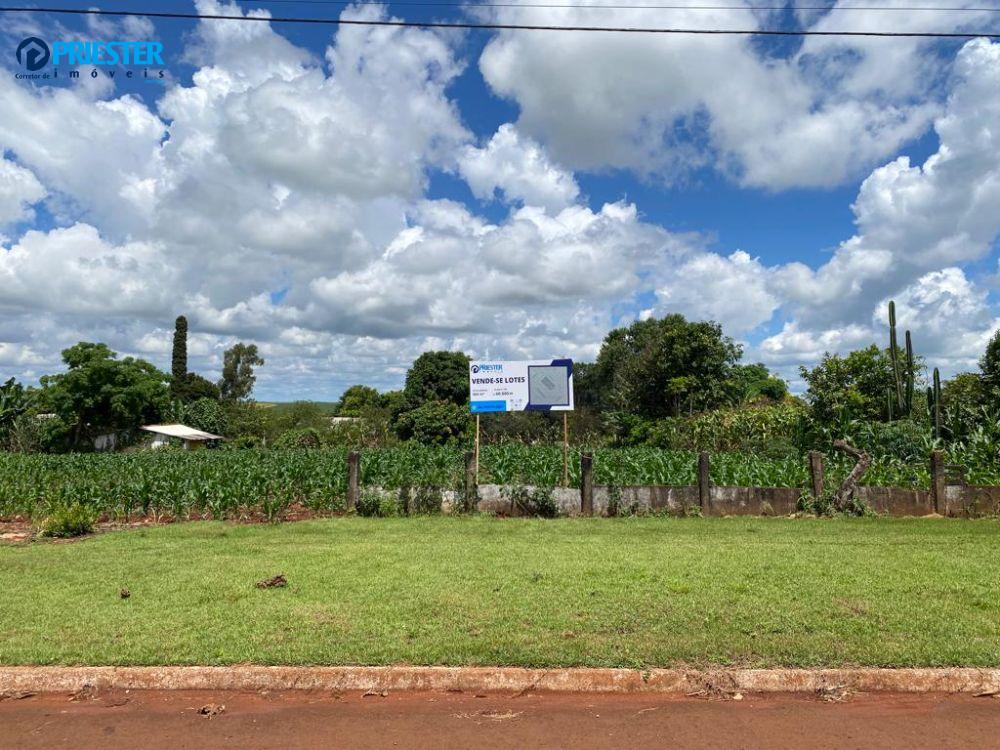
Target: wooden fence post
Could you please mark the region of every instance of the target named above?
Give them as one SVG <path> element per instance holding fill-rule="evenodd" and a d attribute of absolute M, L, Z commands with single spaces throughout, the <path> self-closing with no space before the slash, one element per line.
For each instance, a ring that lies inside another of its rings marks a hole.
<path fill-rule="evenodd" d="M 359 498 L 359 475 L 360 453 L 356 451 L 350 451 L 347 456 L 348 474 L 347 503 L 347 510 L 350 511 L 356 509 Z"/>
<path fill-rule="evenodd" d="M 474 510 L 477 498 L 478 487 L 477 486 L 477 466 L 476 455 L 474 451 L 465 452 L 465 475 L 464 482 L 465 502 L 468 510 Z"/>
<path fill-rule="evenodd" d="M 581 471 L 580 491 L 581 497 L 581 514 L 584 516 L 593 516 L 593 479 L 592 475 L 593 467 L 593 453 L 587 452 L 581 455 L 580 463 Z"/>
<path fill-rule="evenodd" d="M 931 476 L 931 491 L 934 508 L 934 512 L 943 515 L 947 515 L 946 484 L 946 480 L 944 464 L 944 452 L 939 450 L 935 450 L 931 452 L 930 470 Z"/>
<path fill-rule="evenodd" d="M 709 453 L 705 452 L 699 453 L 698 472 L 699 504 L 702 510 L 703 514 L 707 514 L 710 508 L 711 501 L 710 494 L 710 460 Z"/>
<path fill-rule="evenodd" d="M 824 486 L 824 457 L 822 453 L 818 451 L 809 451 L 809 466 L 811 485 L 811 491 L 813 499 L 818 501 L 823 494 Z"/>

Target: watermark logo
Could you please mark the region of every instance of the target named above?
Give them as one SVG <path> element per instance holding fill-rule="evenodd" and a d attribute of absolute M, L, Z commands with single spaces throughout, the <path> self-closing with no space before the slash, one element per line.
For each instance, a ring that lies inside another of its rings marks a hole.
<path fill-rule="evenodd" d="M 42 69 L 49 62 L 51 55 L 49 46 L 41 39 L 36 37 L 28 37 L 21 42 L 16 49 L 16 58 L 18 63 L 22 65 L 28 70 L 33 72 Z"/>
<path fill-rule="evenodd" d="M 60 79 L 60 65 L 71 67 L 66 76 L 71 79 L 81 78 L 81 68 L 90 67 L 89 76 L 97 79 L 103 70 L 105 76 L 114 79 L 119 72 L 121 77 L 131 79 L 140 77 L 148 81 L 164 82 L 163 43 L 151 41 L 56 41 L 49 44 L 37 37 L 27 37 L 16 48 L 16 62 L 29 72 L 14 75 L 20 79 Z M 51 63 L 51 70 L 44 69 Z M 122 72 L 117 68 L 126 68 Z M 135 67 L 142 67 L 136 72 Z"/>

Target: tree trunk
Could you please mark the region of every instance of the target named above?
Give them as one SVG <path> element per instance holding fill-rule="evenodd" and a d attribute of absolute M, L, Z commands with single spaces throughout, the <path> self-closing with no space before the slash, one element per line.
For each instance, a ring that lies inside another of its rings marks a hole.
<path fill-rule="evenodd" d="M 835 494 L 833 501 L 836 512 L 843 512 L 854 495 L 857 484 L 861 478 L 871 466 L 871 459 L 868 454 L 853 447 L 842 440 L 836 440 L 833 444 L 834 448 L 856 459 L 857 462 Z"/>

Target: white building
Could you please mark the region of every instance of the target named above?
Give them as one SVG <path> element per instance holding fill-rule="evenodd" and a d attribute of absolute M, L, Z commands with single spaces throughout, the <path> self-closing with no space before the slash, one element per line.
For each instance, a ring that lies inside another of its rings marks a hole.
<path fill-rule="evenodd" d="M 201 446 L 208 442 L 225 440 L 223 437 L 202 431 L 180 424 L 167 424 L 163 425 L 150 425 L 144 426 L 140 429 L 154 434 L 154 438 L 151 444 L 152 449 L 166 446 L 175 440 L 180 440 L 185 450 Z"/>

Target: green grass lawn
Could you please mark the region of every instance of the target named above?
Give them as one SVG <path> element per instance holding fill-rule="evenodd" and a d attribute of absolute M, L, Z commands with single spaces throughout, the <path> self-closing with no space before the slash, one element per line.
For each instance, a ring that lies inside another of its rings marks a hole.
<path fill-rule="evenodd" d="M 105 534 L 74 542 L 0 546 L 0 664 L 417 664 L 649 666 L 693 665 L 947 665 L 1000 666 L 1000 522 L 993 520 L 577 519 L 551 521 L 440 517 L 396 519 L 347 518 L 267 526 L 203 522 Z M 257 589 L 254 582 L 284 572 L 290 584 L 284 589 Z M 121 587 L 129 587 L 131 598 L 119 598 Z"/>

